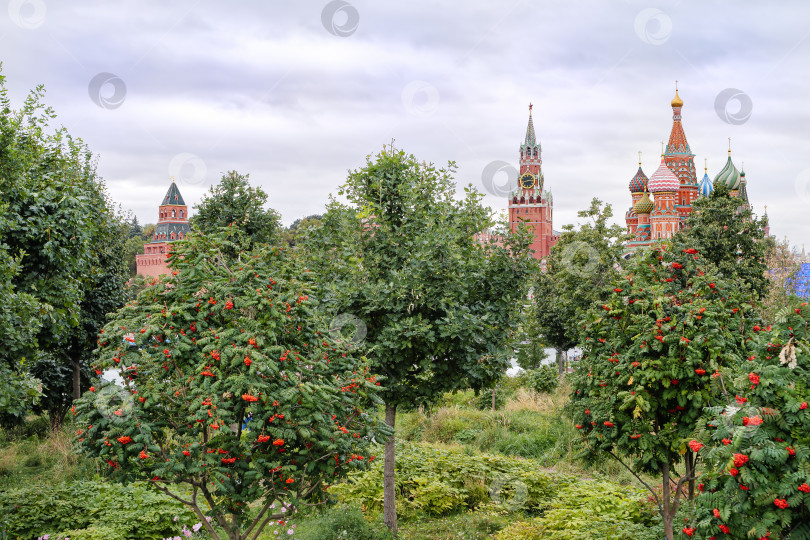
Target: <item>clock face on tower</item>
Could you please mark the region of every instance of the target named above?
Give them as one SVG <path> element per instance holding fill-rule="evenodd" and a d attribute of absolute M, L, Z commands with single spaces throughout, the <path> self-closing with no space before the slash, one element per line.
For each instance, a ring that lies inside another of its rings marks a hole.
<path fill-rule="evenodd" d="M 530 173 L 524 173 L 519 180 L 520 186 L 524 189 L 530 189 L 534 187 L 535 183 L 535 177 Z"/>

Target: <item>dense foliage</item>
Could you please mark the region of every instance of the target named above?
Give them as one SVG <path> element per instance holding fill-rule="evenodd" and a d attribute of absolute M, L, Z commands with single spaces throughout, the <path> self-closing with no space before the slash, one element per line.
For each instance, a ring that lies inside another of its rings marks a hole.
<path fill-rule="evenodd" d="M 273 242 L 280 231 L 280 215 L 275 211 L 265 207 L 268 199 L 267 193 L 259 187 L 254 187 L 249 184 L 249 175 L 243 175 L 235 171 L 229 171 L 223 175 L 219 183 L 211 187 L 200 202 L 194 206 L 196 213 L 190 220 L 191 226 L 207 233 L 216 232 L 219 228 L 233 226 L 238 232 L 238 243 L 245 249 L 249 249 L 255 244 Z"/>
<path fill-rule="evenodd" d="M 45 406 L 50 410 L 55 424 L 61 422 L 66 402 L 80 394 L 80 369 L 106 314 L 122 304 L 126 271 L 120 260 L 123 229 L 96 171 L 93 156 L 81 141 L 73 138 L 63 129 L 51 130 L 48 123 L 56 116 L 43 102 L 44 91 L 41 86 L 31 92 L 20 110 L 13 110 L 3 78 L 0 76 L 0 192 L 2 199 L 0 226 L 0 291 L 9 296 L 0 313 L 0 328 L 3 338 L 0 357 L 0 411 L 4 424 L 20 422 L 37 392 L 37 384 L 29 374 L 32 359 L 43 353 L 72 368 L 73 388 L 69 394 L 47 391 Z"/>
<path fill-rule="evenodd" d="M 576 323 L 593 304 L 602 301 L 609 290 L 608 286 L 617 274 L 616 269 L 621 261 L 627 234 L 623 228 L 608 221 L 613 216 L 611 205 L 605 205 L 595 197 L 587 210 L 578 212 L 578 217 L 587 219 L 576 231 L 571 224 L 563 226 L 564 231 L 545 260 L 545 271 L 538 274 L 533 287 L 534 299 L 529 315 L 546 343 L 556 349 L 559 373 L 563 374 L 563 353 L 574 346 L 579 338 Z"/>
<path fill-rule="evenodd" d="M 452 162 L 447 169 L 439 169 L 389 147 L 373 158 L 368 157 L 365 167 L 351 173 L 341 191 L 351 204 L 331 203 L 319 229 L 311 235 L 304 246 L 328 294 L 337 327 L 346 325 L 337 321 L 352 321 L 355 340 L 365 339 L 373 367 L 386 377 L 381 392 L 386 405 L 386 422 L 393 428 L 398 407 L 407 408 L 431 403 L 453 388 L 489 388 L 507 370 L 513 350 L 512 336 L 519 318 L 513 305 L 524 302 L 532 260 L 528 256 L 529 235 L 525 229 L 514 235 L 503 231 L 503 243 L 476 243 L 475 235 L 493 225 L 488 209 L 481 205 L 483 195 L 468 187 L 463 198 L 457 201 Z M 396 531 L 393 482 L 394 441 L 390 439 L 386 451 L 386 523 Z"/>
<path fill-rule="evenodd" d="M 76 405 L 80 451 L 103 460 L 111 477 L 117 481 L 151 480 L 158 488 L 190 506 L 202 522 L 204 514 L 197 497 L 205 499 L 210 517 L 233 539 L 256 538 L 267 522 L 286 518 L 273 501 L 298 503 L 320 497 L 325 486 L 374 459 L 365 452 L 370 440 L 388 433 L 367 411 L 379 387 L 362 358 L 327 335 L 328 324 L 321 318 L 310 273 L 283 249 L 264 247 L 248 252 L 239 252 L 240 233 L 232 228 L 208 235 L 197 231 L 175 245 L 170 257 L 172 272 L 168 279 L 148 288 L 118 312 L 102 332 L 97 370 L 116 368 L 124 380 L 124 390 L 112 384 L 91 388 Z M 222 255 L 227 252 L 239 254 L 234 259 Z M 257 502 L 256 514 L 248 507 Z M 217 537 L 206 521 L 207 531 Z"/>
<path fill-rule="evenodd" d="M 548 393 L 556 389 L 559 385 L 560 380 L 558 376 L 557 371 L 552 365 L 543 365 L 537 369 L 526 372 L 526 385 L 537 392 Z"/>
<path fill-rule="evenodd" d="M 687 220 L 685 228 L 681 230 L 675 238 L 676 243 L 699 250 L 704 260 L 713 264 L 723 276 L 729 279 L 741 280 L 750 287 L 754 297 L 758 300 L 767 294 L 768 285 L 767 268 L 765 264 L 766 243 L 764 239 L 764 229 L 767 223 L 766 218 L 756 219 L 750 208 L 742 204 L 741 199 L 731 196 L 728 187 L 720 182 L 709 197 L 700 197 L 693 202 L 693 209 Z"/>
<path fill-rule="evenodd" d="M 662 475 L 663 496 L 648 486 L 656 499 L 667 529 L 668 538 L 672 538 L 672 519 L 677 511 L 682 486 L 688 486 L 692 495 L 695 476 L 695 453 L 686 449 L 705 407 L 717 404 L 722 391 L 722 380 L 715 376 L 718 370 L 741 363 L 752 325 L 748 320 L 757 314 L 747 299 L 750 293 L 738 284 L 720 277 L 694 248 L 668 249 L 665 244 L 658 249 L 639 251 L 623 268 L 624 276 L 615 282 L 613 292 L 604 304 L 592 307 L 581 341 L 583 356 L 580 368 L 574 375 L 570 412 L 590 454 L 608 453 L 619 459 L 626 459 L 633 471 Z M 670 500 L 670 478 L 677 479 L 674 498 Z"/>
<path fill-rule="evenodd" d="M 711 408 L 711 418 L 698 434 L 696 440 L 705 463 L 694 528 L 705 538 L 717 535 L 726 527 L 731 537 L 808 539 L 810 535 L 810 412 L 807 405 L 810 400 L 810 310 L 807 303 L 795 302 L 779 311 L 773 326 L 755 327 L 747 359 L 739 369 L 724 374 L 726 394 L 724 404 Z"/>
<path fill-rule="evenodd" d="M 175 516 L 187 521 L 195 519 L 190 509 L 143 483 L 135 483 L 125 486 L 95 481 L 83 481 L 46 486 L 37 485 L 0 492 L 0 530 L 5 530 L 9 538 L 35 538 L 50 534 L 53 539 L 60 535 L 75 538 L 85 538 L 91 534 L 93 529 L 105 529 L 115 535 L 105 537 L 136 540 L 159 540 L 176 532 Z"/>

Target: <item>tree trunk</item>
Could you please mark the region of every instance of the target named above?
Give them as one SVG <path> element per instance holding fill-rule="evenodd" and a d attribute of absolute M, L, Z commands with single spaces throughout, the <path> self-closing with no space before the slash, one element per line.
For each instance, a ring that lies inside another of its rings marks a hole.
<path fill-rule="evenodd" d="M 494 386 L 492 390 L 491 408 L 491 412 L 494 413 L 496 409 L 496 387 Z"/>
<path fill-rule="evenodd" d="M 392 434 L 385 444 L 384 454 L 384 477 L 383 481 L 384 495 L 384 503 L 383 514 L 385 523 L 393 534 L 396 536 L 398 531 L 397 524 L 395 493 L 395 434 Z M 385 411 L 385 421 L 388 426 L 395 429 L 396 407 L 386 404 Z"/>
<path fill-rule="evenodd" d="M 81 397 L 80 381 L 81 375 L 81 370 L 80 359 L 77 357 L 71 358 L 73 371 L 72 373 L 73 391 L 73 399 L 75 400 Z"/>
<path fill-rule="evenodd" d="M 669 463 L 664 463 L 662 471 L 663 490 L 662 503 L 663 513 L 662 517 L 664 524 L 665 534 L 666 540 L 674 540 L 673 522 L 674 516 L 672 511 L 669 467 Z"/>
<path fill-rule="evenodd" d="M 558 366 L 558 375 L 561 379 L 563 375 L 564 364 L 564 361 L 562 352 L 564 352 L 560 349 L 556 349 L 556 359 Z"/>
<path fill-rule="evenodd" d="M 695 481 L 694 474 L 696 462 L 696 455 L 687 452 L 685 463 L 685 473 L 688 479 L 688 499 L 693 502 L 695 494 L 694 492 L 695 486 Z"/>

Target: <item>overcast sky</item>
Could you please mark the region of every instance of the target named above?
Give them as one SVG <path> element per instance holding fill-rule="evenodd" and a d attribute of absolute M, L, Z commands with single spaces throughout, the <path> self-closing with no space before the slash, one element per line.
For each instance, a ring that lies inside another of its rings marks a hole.
<path fill-rule="evenodd" d="M 105 1 L 10 0 L 0 16 L 0 55 L 7 86 L 18 108 L 29 89 L 42 82 L 61 125 L 85 140 L 98 159 L 112 198 L 144 223 L 156 221 L 158 205 L 174 175 L 189 207 L 228 169 L 250 174 L 252 184 L 263 186 L 285 223 L 321 211 L 352 169 L 390 142 L 423 160 L 440 164 L 456 161 L 458 183 L 486 190 L 481 174 L 493 160 L 516 165 L 531 101 L 547 187 L 555 198 L 554 229 L 573 221 L 594 195 L 612 204 L 618 222 L 631 202 L 627 184 L 636 171 L 639 150 L 648 176 L 658 167 L 661 144 L 670 135 L 675 79 L 684 102 L 683 123 L 701 177 L 705 157 L 712 179 L 726 161 L 729 136 L 735 165 L 745 167 L 750 199 L 759 215 L 767 203 L 772 233 L 810 251 L 810 3 L 800 0 L 779 2 L 739 1 L 445 1 L 335 0 L 269 1 L 159 0 Z M 506 198 L 488 193 L 486 203 L 496 209 L 506 209 Z M 506 182 L 504 172 L 494 182 Z"/>

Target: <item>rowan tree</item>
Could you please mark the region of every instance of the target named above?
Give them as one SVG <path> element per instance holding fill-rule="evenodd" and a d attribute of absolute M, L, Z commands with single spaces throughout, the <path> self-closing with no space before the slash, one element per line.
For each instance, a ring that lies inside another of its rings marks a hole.
<path fill-rule="evenodd" d="M 711 416 L 695 437 L 704 464 L 694 522 L 684 530 L 702 538 L 719 537 L 723 531 L 730 537 L 743 538 L 791 539 L 810 538 L 810 408 L 810 310 L 807 303 L 796 300 L 778 312 L 772 325 L 754 327 L 746 360 L 737 369 L 722 372 L 727 392 L 723 404 L 709 409 Z"/>
<path fill-rule="evenodd" d="M 756 316 L 747 288 L 724 278 L 694 248 L 670 249 L 666 245 L 640 250 L 622 267 L 622 276 L 614 282 L 611 295 L 605 302 L 592 308 L 583 327 L 582 339 L 583 359 L 573 378 L 573 390 L 568 410 L 582 435 L 586 456 L 593 458 L 605 453 L 617 459 L 650 490 L 658 505 L 668 540 L 673 538 L 673 519 L 680 503 L 681 488 L 688 487 L 690 499 L 693 495 L 697 456 L 688 446 L 707 406 L 715 405 L 722 396 L 721 379 L 714 376 L 717 372 L 742 361 L 746 339 L 751 330 L 750 318 Z M 662 477 L 663 495 L 637 475 L 640 471 Z"/>
<path fill-rule="evenodd" d="M 767 294 L 768 285 L 767 268 L 765 264 L 766 246 L 764 239 L 764 229 L 767 224 L 767 218 L 756 219 L 749 207 L 743 204 L 743 200 L 730 195 L 729 187 L 719 182 L 710 196 L 698 198 L 693 204 L 692 211 L 685 223 L 686 227 L 677 233 L 675 240 L 677 243 L 697 249 L 702 253 L 704 258 L 716 266 L 718 271 L 730 279 L 742 280 L 750 286 L 756 298 L 760 299 Z"/>
<path fill-rule="evenodd" d="M 112 479 L 119 481 L 150 480 L 158 489 L 191 507 L 213 538 L 256 539 L 267 524 L 290 518 L 281 508 L 323 499 L 326 486 L 375 458 L 365 452 L 374 436 L 383 441 L 388 431 L 369 409 L 377 403 L 378 384 L 361 355 L 331 339 L 320 311 L 312 275 L 283 249 L 261 245 L 249 252 L 239 250 L 241 231 L 230 227 L 210 234 L 194 231 L 184 241 L 176 242 L 169 256 L 170 276 L 143 290 L 136 299 L 118 311 L 99 337 L 97 372 L 116 367 L 124 381 L 123 389 L 110 383 L 90 389 L 76 405 L 79 449 L 86 455 L 100 458 Z"/>
<path fill-rule="evenodd" d="M 518 309 L 525 301 L 532 264 L 528 253 L 529 235 L 524 229 L 514 235 L 504 231 L 502 244 L 476 242 L 475 235 L 493 224 L 489 209 L 481 206 L 481 194 L 468 187 L 459 201 L 452 175 L 454 164 L 440 170 L 390 146 L 351 174 L 341 191 L 351 204 L 332 203 L 323 217 L 321 227 L 311 233 L 305 242 L 297 244 L 307 253 L 319 255 L 311 262 L 325 288 L 338 327 L 351 321 L 353 340 L 363 335 L 373 369 L 385 376 L 381 396 L 385 403 L 386 424 L 394 428 L 397 410 L 431 404 L 445 392 L 463 388 L 489 388 L 508 369 L 513 351 L 512 335 L 518 322 Z M 394 437 L 390 437 L 385 448 L 384 487 L 384 518 L 389 528 L 396 531 Z"/>

